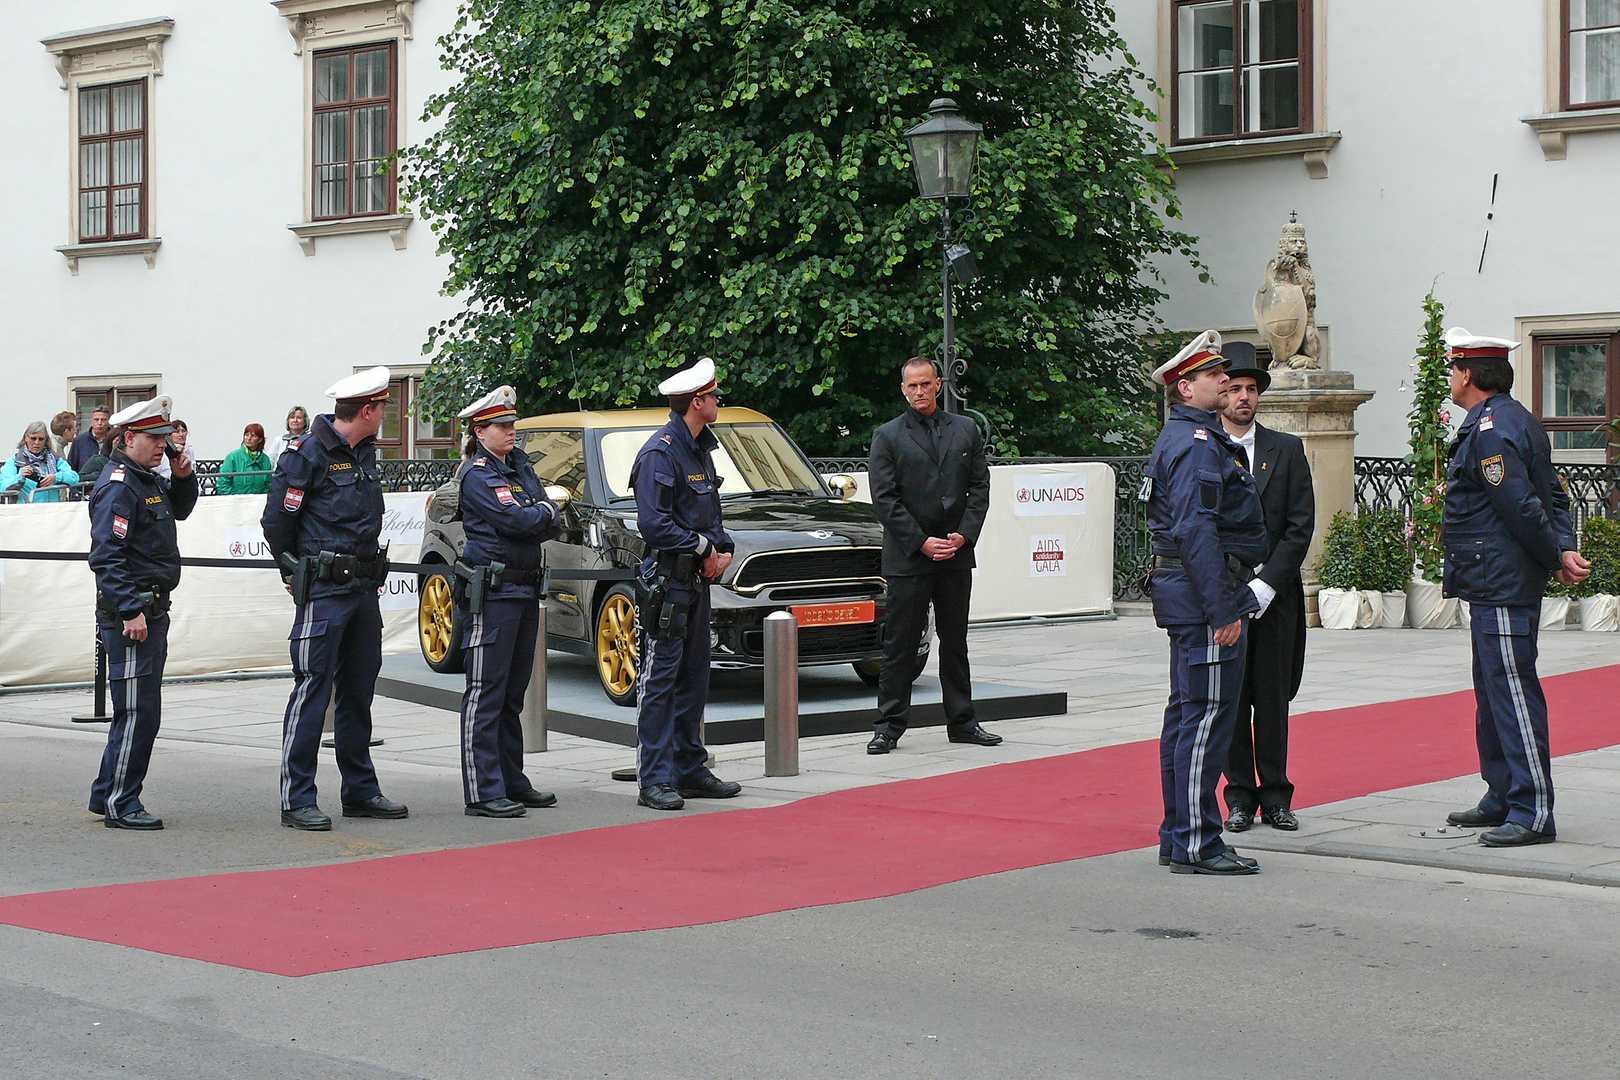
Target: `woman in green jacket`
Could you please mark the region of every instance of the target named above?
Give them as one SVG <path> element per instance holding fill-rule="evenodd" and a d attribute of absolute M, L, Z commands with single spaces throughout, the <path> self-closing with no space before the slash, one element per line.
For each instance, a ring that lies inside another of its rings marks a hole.
<path fill-rule="evenodd" d="M 261 424 L 249 423 L 244 430 L 243 445 L 231 451 L 222 462 L 216 486 L 219 495 L 241 494 L 264 494 L 269 491 L 273 467 L 271 460 L 263 451 L 265 435 Z M 258 475 L 232 475 L 230 474 L 254 474 Z"/>

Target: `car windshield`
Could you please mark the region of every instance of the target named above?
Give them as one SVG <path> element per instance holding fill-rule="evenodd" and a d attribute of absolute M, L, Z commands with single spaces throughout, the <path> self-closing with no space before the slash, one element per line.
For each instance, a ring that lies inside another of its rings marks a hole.
<path fill-rule="evenodd" d="M 812 470 L 788 436 L 772 423 L 733 424 L 718 423 L 711 426 L 720 444 L 712 454 L 717 475 L 721 478 L 721 497 L 759 492 L 786 492 L 819 495 L 827 494 L 818 474 Z M 657 427 L 605 431 L 600 443 L 602 465 L 610 497 L 619 498 L 633 496 L 628 475 L 639 451 Z"/>

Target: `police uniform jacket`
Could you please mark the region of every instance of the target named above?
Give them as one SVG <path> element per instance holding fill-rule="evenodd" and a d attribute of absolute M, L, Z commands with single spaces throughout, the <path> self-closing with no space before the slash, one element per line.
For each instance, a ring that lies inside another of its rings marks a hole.
<path fill-rule="evenodd" d="M 558 534 L 557 507 L 545 497 L 544 489 L 525 453 L 515 447 L 503 462 L 479 448 L 461 475 L 459 501 L 466 537 L 462 558 L 473 565 L 500 563 L 512 570 L 531 571 L 543 566 L 543 542 Z M 533 586 L 505 583 L 485 595 L 490 599 L 534 599 L 537 593 Z"/>
<path fill-rule="evenodd" d="M 1449 452 L 1442 536 L 1445 550 L 1444 595 L 1486 605 L 1539 606 L 1549 575 L 1561 568 L 1563 550 L 1576 550 L 1569 499 L 1552 466 L 1549 437 L 1524 406 L 1505 393 L 1496 393 L 1470 410 Z"/>
<path fill-rule="evenodd" d="M 971 569 L 976 565 L 975 550 L 990 505 L 990 482 L 984 441 L 973 419 L 938 409 L 927 419 L 913 407 L 874 431 L 867 473 L 873 505 L 884 528 L 881 568 L 885 576 L 931 574 Z M 921 551 L 929 538 L 944 538 L 954 532 L 964 537 L 964 545 L 951 559 L 936 561 Z"/>
<path fill-rule="evenodd" d="M 175 522 L 190 516 L 199 494 L 196 475 L 168 480 L 133 462 L 121 449 L 115 449 L 90 498 L 91 542 L 89 561 L 104 606 L 115 608 L 119 617 L 128 621 L 143 612 L 139 594 L 152 591 L 168 594 L 180 582 L 181 568 Z"/>
<path fill-rule="evenodd" d="M 309 434 L 291 442 L 277 462 L 261 523 L 264 538 L 278 562 L 285 552 L 297 557 L 318 555 L 323 551 L 369 558 L 377 554 L 385 503 L 377 467 L 374 438 L 368 437 L 353 447 L 333 428 L 330 415 L 316 416 Z M 374 590 L 378 583 L 358 579 L 342 583 L 324 580 L 311 583 L 310 598 Z"/>
<path fill-rule="evenodd" d="M 715 474 L 711 453 L 719 441 L 708 426 L 694 439 L 683 417 L 671 411 L 671 420 L 643 445 L 631 470 L 630 481 L 636 497 L 639 531 L 651 551 L 676 554 L 691 553 L 705 559 L 711 550 L 734 551 L 734 542 L 722 526 L 722 507 L 719 492 L 722 479 Z"/>
<path fill-rule="evenodd" d="M 1263 512 L 1252 475 L 1240 462 L 1241 449 L 1227 435 L 1217 414 L 1177 402 L 1171 406 L 1148 466 L 1147 515 L 1154 556 L 1178 560 L 1181 565 L 1155 569 L 1152 586 L 1156 622 L 1161 626 L 1186 625 L 1224 626 L 1259 608 L 1253 593 L 1229 568 L 1228 555 L 1250 571 L 1266 559 L 1267 538 Z"/>

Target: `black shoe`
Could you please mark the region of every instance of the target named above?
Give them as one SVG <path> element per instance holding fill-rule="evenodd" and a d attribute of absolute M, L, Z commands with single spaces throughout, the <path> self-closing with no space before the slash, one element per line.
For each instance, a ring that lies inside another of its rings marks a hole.
<path fill-rule="evenodd" d="M 1173 862 L 1172 857 L 1167 853 L 1161 852 L 1158 856 L 1158 863 L 1161 867 L 1166 866 L 1171 866 Z"/>
<path fill-rule="evenodd" d="M 672 784 L 656 784 L 651 786 L 641 788 L 638 798 L 638 804 L 657 810 L 666 811 L 677 811 L 684 808 L 685 802 Z"/>
<path fill-rule="evenodd" d="M 1235 850 L 1229 848 L 1227 852 L 1235 861 L 1258 869 L 1259 865 L 1258 861 L 1254 859 L 1242 856 Z"/>
<path fill-rule="evenodd" d="M 155 831 L 164 829 L 164 824 L 162 820 L 151 815 L 143 809 L 135 811 L 121 817 L 104 817 L 104 824 L 106 828 L 133 830 L 131 831 Z"/>
<path fill-rule="evenodd" d="M 986 746 L 994 746 L 1003 742 L 1003 737 L 986 731 L 982 726 L 975 724 L 972 728 L 961 732 L 950 732 L 948 736 L 949 742 Z"/>
<path fill-rule="evenodd" d="M 518 818 L 526 815 L 525 804 L 506 798 L 498 798 L 467 805 L 464 812 L 465 816 L 476 816 L 494 818 Z"/>
<path fill-rule="evenodd" d="M 401 819 L 408 817 L 408 808 L 404 805 L 392 801 L 382 794 L 378 794 L 359 804 L 343 804 L 342 809 L 342 817 L 353 818 Z"/>
<path fill-rule="evenodd" d="M 886 754 L 895 749 L 898 742 L 897 738 L 886 733 L 880 732 L 874 735 L 867 745 L 866 750 L 869 755 L 875 755 Z"/>
<path fill-rule="evenodd" d="M 1252 809 L 1244 807 L 1235 807 L 1230 812 L 1228 817 L 1222 826 L 1225 831 L 1235 833 L 1250 830 L 1255 815 Z"/>
<path fill-rule="evenodd" d="M 281 822 L 283 826 L 305 831 L 330 831 L 333 819 L 321 812 L 318 806 L 312 804 L 294 809 L 281 811 Z"/>
<path fill-rule="evenodd" d="M 1527 846 L 1555 841 L 1555 831 L 1538 832 L 1512 822 L 1507 822 L 1480 835 L 1479 842 L 1485 846 L 1502 847 Z"/>
<path fill-rule="evenodd" d="M 528 808 L 544 808 L 556 805 L 558 797 L 553 793 L 541 791 L 531 788 L 518 793 L 508 795 L 508 799 L 519 803 Z"/>
<path fill-rule="evenodd" d="M 1207 859 L 1188 862 L 1173 862 L 1172 872 L 1178 874 L 1200 874 L 1234 876 L 1259 873 L 1259 867 L 1256 861 L 1235 856 L 1232 852 L 1228 851 Z"/>
<path fill-rule="evenodd" d="M 723 781 L 711 774 L 681 782 L 676 789 L 681 797 L 688 799 L 701 798 L 727 799 L 737 796 L 741 790 L 741 785 L 736 782 Z"/>
<path fill-rule="evenodd" d="M 1299 827 L 1298 819 L 1288 808 L 1280 807 L 1273 807 L 1261 809 L 1261 821 L 1281 831 L 1297 831 Z"/>
<path fill-rule="evenodd" d="M 1507 822 L 1505 816 L 1496 816 L 1487 813 L 1478 807 L 1451 813 L 1446 818 L 1448 824 L 1464 827 L 1492 829 L 1503 825 Z"/>

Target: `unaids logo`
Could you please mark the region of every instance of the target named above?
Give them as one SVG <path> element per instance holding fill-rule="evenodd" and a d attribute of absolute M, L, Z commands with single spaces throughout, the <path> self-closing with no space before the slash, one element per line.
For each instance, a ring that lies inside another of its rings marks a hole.
<path fill-rule="evenodd" d="M 1016 516 L 1048 516 L 1084 514 L 1087 495 L 1087 478 L 1085 474 L 1046 474 L 1016 478 L 1014 492 L 1014 512 Z"/>
<path fill-rule="evenodd" d="M 247 549 L 245 544 L 240 541 L 235 541 L 230 544 L 229 549 L 229 555 L 234 558 L 241 558 L 246 557 Z"/>

